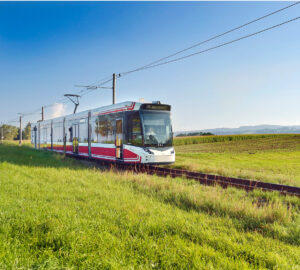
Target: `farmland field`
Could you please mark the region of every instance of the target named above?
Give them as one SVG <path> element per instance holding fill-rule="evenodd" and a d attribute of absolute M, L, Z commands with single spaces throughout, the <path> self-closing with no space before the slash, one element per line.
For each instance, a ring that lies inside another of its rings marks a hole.
<path fill-rule="evenodd" d="M 109 171 L 102 171 L 86 164 L 53 153 L 35 150 L 29 147 L 6 143 L 0 147 L 0 269 L 165 269 L 299 269 L 300 261 L 300 200 L 295 197 L 257 191 L 247 193 L 241 190 L 202 186 L 192 181 Z M 200 147 L 197 151 L 202 154 Z"/>
<path fill-rule="evenodd" d="M 300 134 L 289 134 L 277 135 L 271 134 L 269 135 L 246 135 L 224 136 L 211 136 L 195 137 L 175 138 L 174 141 L 176 152 L 176 162 L 172 167 L 204 172 L 205 173 L 217 174 L 232 177 L 238 177 L 276 183 L 296 186 L 300 186 Z"/>

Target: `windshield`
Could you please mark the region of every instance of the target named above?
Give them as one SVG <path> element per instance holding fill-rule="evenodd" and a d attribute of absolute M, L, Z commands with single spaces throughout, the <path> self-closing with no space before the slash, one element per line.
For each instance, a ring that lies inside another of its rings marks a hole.
<path fill-rule="evenodd" d="M 140 113 L 142 121 L 143 130 L 144 138 L 144 146 L 172 146 L 172 132 L 171 121 L 169 112 L 165 112 L 141 111 Z"/>

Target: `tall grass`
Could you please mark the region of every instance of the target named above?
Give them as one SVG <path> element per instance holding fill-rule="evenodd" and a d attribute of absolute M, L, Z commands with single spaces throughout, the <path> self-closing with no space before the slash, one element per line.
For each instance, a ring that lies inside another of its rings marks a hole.
<path fill-rule="evenodd" d="M 34 150 L 28 147 L 20 147 L 6 144 L 0 148 L 0 269 L 267 269 L 294 269 L 300 264 L 299 221 L 300 202 L 298 198 L 288 196 L 284 197 L 276 193 L 251 192 L 247 193 L 241 190 L 202 186 L 192 181 L 109 171 L 103 171 L 52 153 Z"/>

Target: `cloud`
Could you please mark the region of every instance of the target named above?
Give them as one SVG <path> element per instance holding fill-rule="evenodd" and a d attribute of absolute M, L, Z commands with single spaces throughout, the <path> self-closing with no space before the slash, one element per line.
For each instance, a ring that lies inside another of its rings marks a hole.
<path fill-rule="evenodd" d="M 59 103 L 55 103 L 52 107 L 51 118 L 54 118 L 59 117 L 65 114 L 65 109 L 64 104 Z"/>

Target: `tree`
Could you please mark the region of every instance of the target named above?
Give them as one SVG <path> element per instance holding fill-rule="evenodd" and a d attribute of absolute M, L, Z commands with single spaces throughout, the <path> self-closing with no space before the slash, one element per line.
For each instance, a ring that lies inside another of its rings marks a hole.
<path fill-rule="evenodd" d="M 22 134 L 22 135 L 24 139 L 25 140 L 29 140 L 31 137 L 31 124 L 32 123 L 28 122 Z"/>
<path fill-rule="evenodd" d="M 191 132 L 189 133 L 181 133 L 177 135 L 176 136 L 176 137 L 180 137 L 193 136 L 210 136 L 215 134 L 208 132 Z"/>
<path fill-rule="evenodd" d="M 18 135 L 18 128 L 14 126 L 10 125 L 9 125 L 3 124 L 5 125 L 2 125 L 3 130 L 3 134 L 4 140 L 11 140 L 15 139 Z"/>

